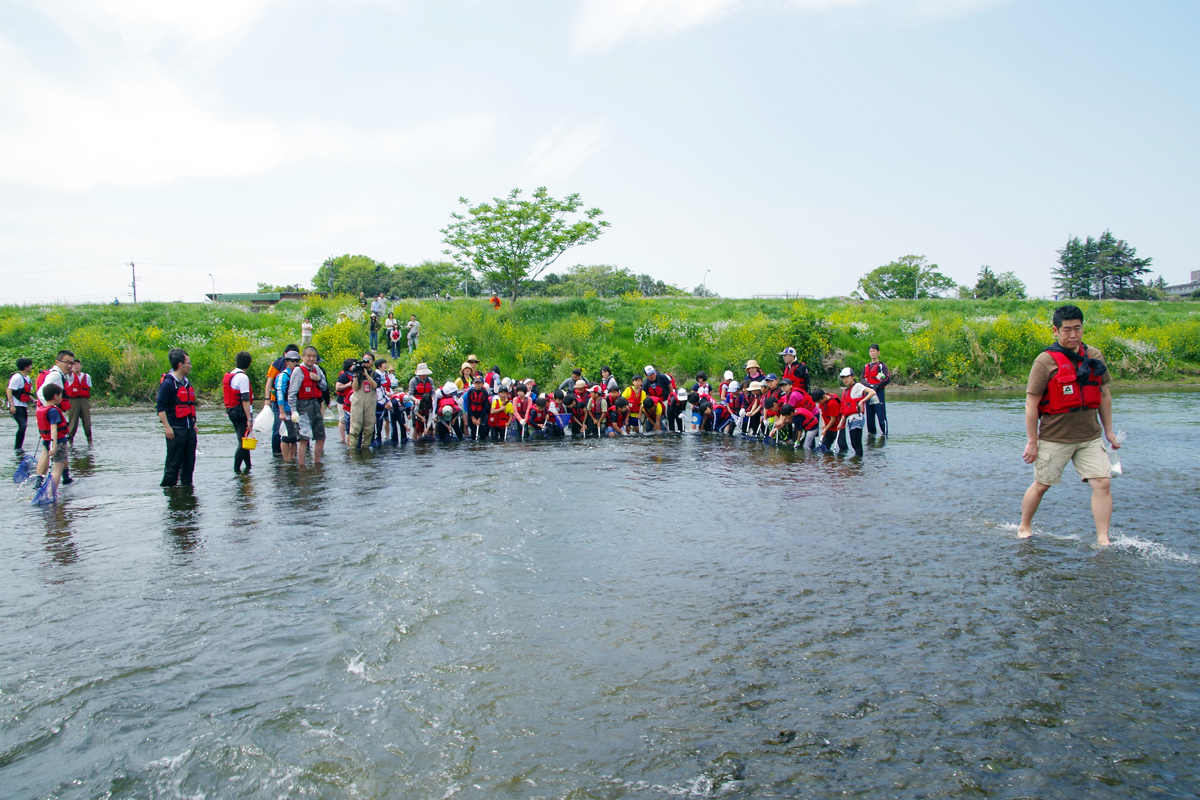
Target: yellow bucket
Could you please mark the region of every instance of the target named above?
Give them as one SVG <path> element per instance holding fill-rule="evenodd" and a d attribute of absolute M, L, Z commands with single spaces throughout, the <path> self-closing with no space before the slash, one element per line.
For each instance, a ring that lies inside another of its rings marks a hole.
<path fill-rule="evenodd" d="M 248 450 L 252 450 L 256 449 L 257 441 L 255 438 L 249 437 L 243 437 L 241 440 L 241 448 Z"/>

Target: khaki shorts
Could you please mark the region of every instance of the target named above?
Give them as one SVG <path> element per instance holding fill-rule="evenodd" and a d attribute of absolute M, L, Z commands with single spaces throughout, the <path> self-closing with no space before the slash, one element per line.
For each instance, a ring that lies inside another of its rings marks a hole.
<path fill-rule="evenodd" d="M 1082 480 L 1111 477 L 1111 468 L 1109 459 L 1100 438 L 1085 442 L 1067 443 L 1044 441 L 1038 441 L 1038 453 L 1035 465 L 1035 480 L 1045 485 L 1054 485 L 1061 482 L 1063 472 L 1068 462 L 1073 462 L 1075 470 Z"/>

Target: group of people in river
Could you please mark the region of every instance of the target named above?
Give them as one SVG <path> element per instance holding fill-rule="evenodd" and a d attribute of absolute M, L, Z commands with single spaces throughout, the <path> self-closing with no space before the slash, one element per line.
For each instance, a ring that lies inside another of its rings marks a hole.
<path fill-rule="evenodd" d="M 407 382 L 396 374 L 394 365 L 369 350 L 358 359 L 346 359 L 331 381 L 307 335 L 303 345 L 289 344 L 268 369 L 260 426 L 254 418 L 250 352 L 240 352 L 223 380 L 223 405 L 238 437 L 233 469 L 250 471 L 254 428 L 269 428 L 272 452 L 287 461 L 320 463 L 325 448 L 325 410 L 334 408 L 340 441 L 354 449 L 407 442 L 625 436 L 687 431 L 754 438 L 798 449 L 863 454 L 863 435 L 888 435 L 885 393 L 892 374 L 874 343 L 861 376 L 851 367 L 842 368 L 838 390 L 811 386 L 812 374 L 791 346 L 782 350 L 780 374 L 766 373 L 755 359 L 746 362 L 741 377 L 727 369 L 715 384 L 701 371 L 689 386 L 648 364 L 624 386 L 607 366 L 593 382 L 578 368 L 554 388 L 503 376 L 499 366 L 483 369 L 476 355 L 468 355 L 456 377 L 439 385 L 424 362 Z M 1027 385 L 1025 462 L 1034 465 L 1034 480 L 1024 495 L 1018 536 L 1027 539 L 1042 496 L 1060 480 L 1068 461 L 1093 491 L 1092 507 L 1099 545 L 1107 544 L 1112 508 L 1109 461 L 1101 439 L 1106 436 L 1114 452 L 1121 445 L 1112 426 L 1110 376 L 1100 351 L 1082 344 L 1083 311 L 1069 304 L 1055 310 L 1052 325 L 1056 340 L 1033 364 Z M 24 456 L 14 480 L 34 470 L 39 488 L 51 474 L 54 486 L 72 483 L 66 454 L 80 427 L 91 446 L 91 378 L 73 352 L 60 350 L 53 365 L 33 376 L 33 360 L 20 357 L 6 390 L 9 412 L 17 423 L 15 449 L 22 453 L 30 408 L 34 408 L 40 446 L 37 460 Z M 161 486 L 191 485 L 196 455 L 196 392 L 190 381 L 191 361 L 186 351 L 177 347 L 168 354 L 171 370 L 162 376 L 155 405 L 168 448 Z"/>
<path fill-rule="evenodd" d="M 841 370 L 839 391 L 810 387 L 812 375 L 791 346 L 782 350 L 780 374 L 765 373 L 756 360 L 746 362 L 742 377 L 727 369 L 715 385 L 702 370 L 688 386 L 650 364 L 624 384 L 605 366 L 596 381 L 589 380 L 579 368 L 555 387 L 543 387 L 531 378 L 520 380 L 505 376 L 497 364 L 486 370 L 474 354 L 469 354 L 455 377 L 439 383 L 426 363 L 420 363 L 407 381 L 396 373 L 395 366 L 368 349 L 359 359 L 346 359 L 336 377 L 327 376 L 314 347 L 289 344 L 267 370 L 263 416 L 269 414 L 272 451 L 284 460 L 304 463 L 310 450 L 315 464 L 321 460 L 325 442 L 324 409 L 333 408 L 341 442 L 355 449 L 416 441 L 460 441 L 623 436 L 687 431 L 759 438 L 776 444 L 803 449 L 863 453 L 862 433 L 888 435 L 884 391 L 892 376 L 874 344 L 861 381 L 852 367 Z M 243 352 L 224 380 L 223 401 L 240 440 L 251 430 L 253 394 L 247 374 L 251 354 Z M 240 445 L 235 455 L 235 471 L 250 467 L 250 452 Z"/>
<path fill-rule="evenodd" d="M 69 449 L 81 427 L 88 445 L 93 443 L 91 404 L 92 378 L 84 369 L 83 363 L 71 350 L 61 350 L 56 354 L 54 364 L 33 376 L 34 361 L 26 357 L 17 358 L 16 369 L 6 387 L 6 396 L 9 412 L 17 425 L 14 446 L 18 453 L 23 454 L 30 412 L 32 407 L 39 439 L 44 446 L 38 448 L 37 459 L 23 458 L 17 474 L 31 469 L 36 474 L 36 485 L 40 490 L 48 475 L 53 475 L 55 485 L 72 483 L 67 458 Z"/>

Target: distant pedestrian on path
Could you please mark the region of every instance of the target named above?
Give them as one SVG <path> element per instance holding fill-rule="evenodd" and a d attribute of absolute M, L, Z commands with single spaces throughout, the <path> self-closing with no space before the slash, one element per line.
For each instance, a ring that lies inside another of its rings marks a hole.
<path fill-rule="evenodd" d="M 410 321 L 406 324 L 407 332 L 407 340 L 408 352 L 411 355 L 418 345 L 418 341 L 420 333 L 420 324 L 415 315 L 410 315 Z"/>
<path fill-rule="evenodd" d="M 492 293 L 489 301 L 491 305 L 494 310 L 499 310 L 501 307 L 501 301 L 496 293 Z"/>
<path fill-rule="evenodd" d="M 302 322 L 301 329 L 301 346 L 306 346 L 312 344 L 313 328 L 310 319 L 306 319 Z"/>

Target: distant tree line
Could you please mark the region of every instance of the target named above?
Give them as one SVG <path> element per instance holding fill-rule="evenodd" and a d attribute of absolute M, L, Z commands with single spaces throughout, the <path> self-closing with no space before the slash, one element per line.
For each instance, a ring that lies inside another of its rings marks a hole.
<path fill-rule="evenodd" d="M 455 297 L 505 294 L 510 285 L 501 280 L 477 276 L 474 271 L 450 261 L 424 261 L 416 265 L 388 264 L 363 255 L 344 255 L 327 258 L 313 278 L 314 290 L 373 296 L 382 293 L 389 298 L 418 298 L 450 295 Z M 558 297 L 580 297 L 590 293 L 603 297 L 615 297 L 631 293 L 643 296 L 679 296 L 687 294 L 684 290 L 645 274 L 635 275 L 627 269 L 610 265 L 575 265 L 563 273 L 546 273 L 543 277 L 522 281 L 521 296 Z"/>

